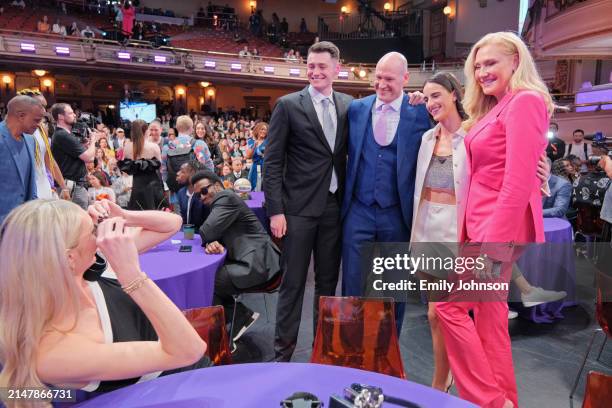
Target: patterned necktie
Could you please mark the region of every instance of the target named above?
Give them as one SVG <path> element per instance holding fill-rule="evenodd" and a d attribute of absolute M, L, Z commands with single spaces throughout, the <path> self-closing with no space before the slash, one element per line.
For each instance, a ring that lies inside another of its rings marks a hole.
<path fill-rule="evenodd" d="M 388 140 L 387 135 L 387 131 L 388 113 L 392 111 L 391 106 L 387 104 L 383 104 L 377 108 L 378 112 L 379 112 L 377 121 L 374 128 L 374 137 L 376 142 L 381 146 L 386 146 L 390 144 L 391 140 Z"/>
<path fill-rule="evenodd" d="M 336 131 L 331 114 L 329 107 L 330 100 L 328 98 L 324 98 L 321 102 L 323 110 L 322 121 L 322 126 L 325 137 L 333 153 L 334 150 L 336 137 Z M 334 170 L 332 170 L 332 177 L 329 190 L 330 192 L 334 193 L 336 192 L 338 183 L 336 174 Z"/>

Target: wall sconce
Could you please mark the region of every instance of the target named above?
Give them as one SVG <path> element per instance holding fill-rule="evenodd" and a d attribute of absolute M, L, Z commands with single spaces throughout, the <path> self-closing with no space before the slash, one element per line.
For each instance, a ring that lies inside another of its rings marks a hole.
<path fill-rule="evenodd" d="M 205 81 L 201 81 L 200 83 L 201 87 L 206 88 L 210 86 L 210 82 Z"/>
<path fill-rule="evenodd" d="M 47 78 L 42 81 L 42 85 L 44 86 L 46 94 L 51 92 L 51 88 L 53 84 L 52 80 L 48 78 Z"/>
<path fill-rule="evenodd" d="M 257 2 L 253 0 L 251 0 L 249 3 L 249 5 L 252 13 L 253 12 L 254 12 L 257 6 Z"/>
<path fill-rule="evenodd" d="M 366 70 L 365 69 L 361 69 L 359 72 L 359 77 L 362 79 L 366 78 L 367 74 Z"/>
<path fill-rule="evenodd" d="M 391 7 L 391 3 L 387 2 L 385 3 L 384 2 L 383 10 L 384 8 L 385 12 L 387 12 L 391 11 L 392 5 Z"/>
<path fill-rule="evenodd" d="M 185 89 L 181 87 L 178 87 L 176 91 L 178 96 L 181 97 L 185 95 Z"/>
<path fill-rule="evenodd" d="M 202 95 L 199 99 L 200 106 L 203 105 L 204 105 L 205 100 L 203 96 Z"/>
<path fill-rule="evenodd" d="M 342 6 L 341 9 L 341 13 L 344 14 L 349 14 L 350 12 L 350 10 L 348 6 Z"/>
<path fill-rule="evenodd" d="M 214 89 L 210 89 L 207 91 L 207 95 L 211 98 L 213 98 L 215 95 L 215 91 Z"/>
<path fill-rule="evenodd" d="M 454 19 L 455 15 L 455 10 L 450 6 L 445 6 L 443 10 L 443 14 L 447 16 L 447 18 L 451 21 Z"/>
<path fill-rule="evenodd" d="M 10 89 L 10 84 L 12 83 L 12 79 L 11 76 L 7 75 L 4 75 L 2 78 L 2 82 L 4 83 L 5 87 L 5 91 L 8 93 Z"/>
<path fill-rule="evenodd" d="M 45 76 L 47 72 L 44 70 L 38 69 L 33 71 L 36 76 L 41 77 Z"/>

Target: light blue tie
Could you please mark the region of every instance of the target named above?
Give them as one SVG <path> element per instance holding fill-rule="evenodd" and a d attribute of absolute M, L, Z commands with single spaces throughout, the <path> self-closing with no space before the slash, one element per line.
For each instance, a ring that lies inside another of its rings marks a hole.
<path fill-rule="evenodd" d="M 324 98 L 321 102 L 323 109 L 322 122 L 322 126 L 325 137 L 333 153 L 335 147 L 336 133 L 336 128 L 334 125 L 333 121 L 329 107 L 330 100 L 328 98 Z M 338 183 L 336 173 L 332 168 L 332 176 L 330 185 L 329 190 L 331 193 L 335 193 L 338 187 Z"/>

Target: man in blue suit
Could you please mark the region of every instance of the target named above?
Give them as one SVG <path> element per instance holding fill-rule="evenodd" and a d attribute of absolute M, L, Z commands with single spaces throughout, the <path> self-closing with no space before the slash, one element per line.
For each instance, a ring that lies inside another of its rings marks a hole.
<path fill-rule="evenodd" d="M 0 125 L 0 174 L 2 178 L 0 185 L 0 221 L 1 223 L 12 209 L 27 201 L 37 198 L 36 185 L 36 174 L 34 161 L 35 151 L 35 142 L 32 136 L 43 118 L 45 111 L 41 103 L 32 97 L 19 95 L 10 100 L 7 105 L 8 111 L 6 118 Z"/>
<path fill-rule="evenodd" d="M 568 210 L 571 200 L 572 188 L 572 184 L 564 178 L 555 175 L 551 175 L 548 181 L 550 192 L 550 196 L 543 197 L 543 217 L 552 217 L 565 218 L 565 215 Z"/>
<path fill-rule="evenodd" d="M 382 57 L 376 66 L 375 85 L 376 94 L 352 102 L 348 110 L 349 126 L 349 137 L 346 187 L 341 214 L 343 221 L 343 239 L 342 258 L 343 272 L 342 293 L 347 296 L 364 295 L 360 257 L 362 244 L 366 242 L 409 242 L 412 220 L 413 202 L 416 162 L 423 133 L 430 128 L 430 122 L 424 105 L 411 106 L 402 88 L 408 79 L 407 61 L 404 56 L 396 52 L 391 52 Z M 399 336 L 404 312 L 404 303 L 397 303 L 396 308 L 396 322 Z"/>

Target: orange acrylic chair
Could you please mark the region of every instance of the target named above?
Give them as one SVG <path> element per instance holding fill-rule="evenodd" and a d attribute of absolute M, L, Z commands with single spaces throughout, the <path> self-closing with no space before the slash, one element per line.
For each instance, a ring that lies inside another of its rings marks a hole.
<path fill-rule="evenodd" d="M 598 362 L 608 338 L 612 337 L 612 276 L 607 268 L 608 262 L 602 262 L 603 269 L 596 270 L 596 318 L 600 328 L 595 330 L 590 341 L 581 366 L 575 380 L 570 396 L 570 402 L 572 402 L 574 393 L 579 383 L 581 374 L 584 368 L 595 338 L 598 333 L 603 332 L 605 337 L 597 357 Z"/>
<path fill-rule="evenodd" d="M 591 371 L 588 375 L 584 400 L 581 408 L 609 408 L 612 401 L 612 375 Z"/>
<path fill-rule="evenodd" d="M 224 310 L 222 306 L 211 306 L 201 308 L 185 310 L 183 313 L 202 339 L 206 342 L 207 346 L 206 354 L 215 366 L 231 364 L 231 355 L 225 321 Z"/>
<path fill-rule="evenodd" d="M 321 296 L 319 302 L 319 315 L 311 362 L 316 363 L 349 367 L 371 371 L 406 379 L 403 363 L 400 352 L 396 329 L 394 310 L 394 300 L 389 298 L 379 299 L 352 297 L 335 297 Z"/>

